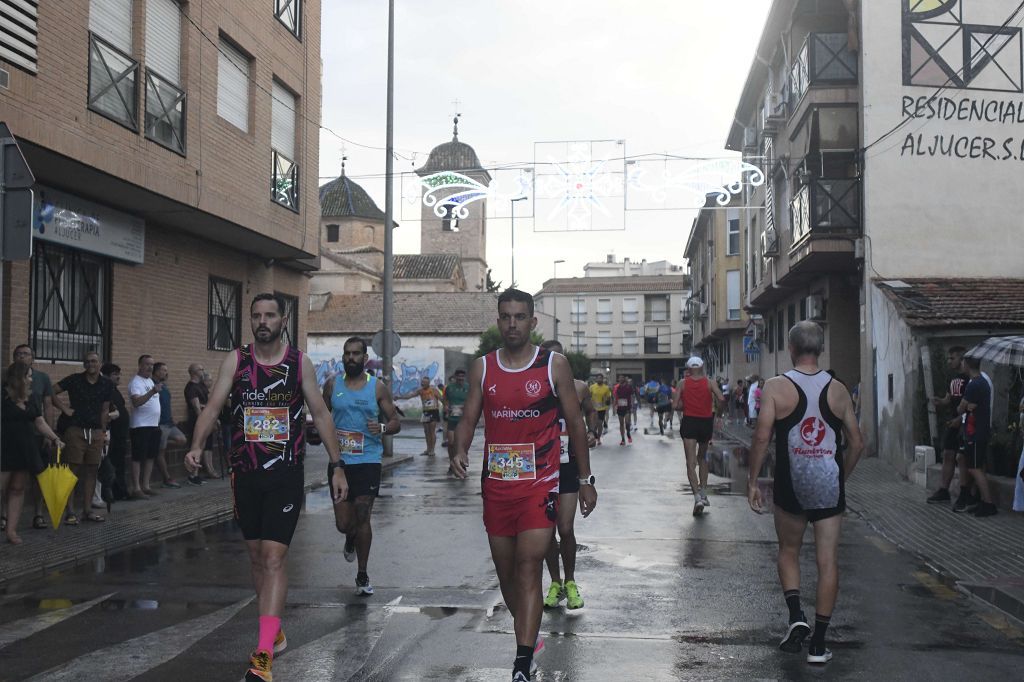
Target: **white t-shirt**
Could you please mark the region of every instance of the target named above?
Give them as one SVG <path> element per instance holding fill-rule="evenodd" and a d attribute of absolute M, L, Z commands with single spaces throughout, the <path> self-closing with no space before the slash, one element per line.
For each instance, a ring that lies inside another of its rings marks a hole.
<path fill-rule="evenodd" d="M 130 419 L 130 427 L 134 428 L 159 426 L 160 410 L 159 393 L 154 393 L 144 404 L 134 407 Z M 154 387 L 153 379 L 136 375 L 129 381 L 129 392 L 132 397 L 137 397 L 145 395 Z"/>

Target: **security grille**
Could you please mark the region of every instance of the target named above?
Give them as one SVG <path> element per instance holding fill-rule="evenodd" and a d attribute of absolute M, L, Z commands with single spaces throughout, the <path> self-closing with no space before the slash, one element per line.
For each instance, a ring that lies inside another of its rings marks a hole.
<path fill-rule="evenodd" d="M 241 283 L 210 276 L 209 285 L 208 330 L 208 350 L 229 351 L 240 345 L 241 331 Z"/>
<path fill-rule="evenodd" d="M 37 73 L 37 28 L 38 2 L 34 0 L 0 0 L 0 57 L 9 63 L 32 73 Z"/>

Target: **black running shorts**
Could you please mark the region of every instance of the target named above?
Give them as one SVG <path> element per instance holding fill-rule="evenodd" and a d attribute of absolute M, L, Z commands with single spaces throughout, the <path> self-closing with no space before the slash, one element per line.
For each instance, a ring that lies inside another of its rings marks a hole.
<path fill-rule="evenodd" d="M 246 540 L 269 540 L 289 546 L 297 524 L 304 497 L 304 474 L 301 466 L 264 471 L 260 470 L 232 474 L 231 478 L 234 497 L 235 517 Z"/>
<path fill-rule="evenodd" d="M 578 494 L 580 489 L 578 464 L 574 458 L 570 458 L 569 462 L 560 464 L 559 494 Z"/>
<path fill-rule="evenodd" d="M 161 438 L 161 430 L 159 426 L 151 427 L 138 427 L 130 429 L 130 439 L 132 451 L 131 455 L 133 462 L 139 462 L 155 459 L 159 454 Z"/>
<path fill-rule="evenodd" d="M 631 409 L 628 407 L 617 407 L 617 415 L 621 417 L 627 416 L 631 413 Z"/>
<path fill-rule="evenodd" d="M 949 451 L 956 452 L 962 450 L 962 445 L 960 431 L 959 427 L 953 427 L 945 429 L 942 445 L 943 451 Z"/>
<path fill-rule="evenodd" d="M 345 465 L 344 470 L 349 487 L 347 501 L 352 501 L 357 497 L 378 497 L 382 473 L 382 465 L 378 463 L 357 464 Z M 328 465 L 328 481 L 332 474 L 332 467 Z"/>
<path fill-rule="evenodd" d="M 964 444 L 963 449 L 963 453 L 968 469 L 975 469 L 984 470 L 987 461 L 988 447 L 988 439 L 984 438 L 977 438 Z"/>
<path fill-rule="evenodd" d="M 681 421 L 680 428 L 681 437 L 685 439 L 693 439 L 701 443 L 709 443 L 713 435 L 714 417 L 705 418 L 688 416 L 684 415 Z"/>

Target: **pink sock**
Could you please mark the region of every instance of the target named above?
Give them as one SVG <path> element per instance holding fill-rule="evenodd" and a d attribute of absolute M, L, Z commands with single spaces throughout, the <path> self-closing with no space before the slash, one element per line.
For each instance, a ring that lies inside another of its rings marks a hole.
<path fill-rule="evenodd" d="M 259 640 L 257 650 L 265 651 L 273 655 L 274 642 L 280 629 L 281 621 L 280 617 L 270 616 L 259 616 Z"/>

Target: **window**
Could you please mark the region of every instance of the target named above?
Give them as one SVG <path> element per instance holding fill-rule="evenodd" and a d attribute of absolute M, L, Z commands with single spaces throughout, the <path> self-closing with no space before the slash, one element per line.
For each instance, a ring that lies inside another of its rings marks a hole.
<path fill-rule="evenodd" d="M 696 302 L 691 303 L 692 299 L 689 297 L 693 294 L 689 292 L 684 292 L 685 295 L 682 296 L 680 300 L 680 321 L 684 323 L 689 323 L 691 319 L 691 305 Z"/>
<path fill-rule="evenodd" d="M 611 331 L 598 331 L 597 350 L 597 355 L 612 355 L 612 348 Z"/>
<path fill-rule="evenodd" d="M 208 350 L 229 351 L 239 346 L 241 337 L 241 283 L 210 276 L 209 283 L 208 322 Z"/>
<path fill-rule="evenodd" d="M 807 319 L 807 303 L 805 298 L 801 298 L 799 304 L 799 320 L 803 321 Z"/>
<path fill-rule="evenodd" d="M 585 298 L 576 297 L 572 299 L 570 317 L 570 323 L 577 325 L 586 322 L 587 307 Z"/>
<path fill-rule="evenodd" d="M 223 119 L 244 132 L 249 133 L 249 93 L 250 59 L 225 39 L 219 38 L 217 114 Z"/>
<path fill-rule="evenodd" d="M 624 298 L 622 301 L 622 323 L 635 323 L 639 322 L 639 306 L 637 298 Z"/>
<path fill-rule="evenodd" d="M 37 24 L 38 0 L 0 0 L 0 14 L 4 15 L 5 20 L 0 28 L 0 53 L 5 61 L 33 73 L 37 73 Z"/>
<path fill-rule="evenodd" d="M 788 323 L 786 327 L 787 330 L 793 327 L 797 323 L 796 316 L 796 307 L 794 304 L 790 304 L 787 309 L 787 313 Z"/>
<path fill-rule="evenodd" d="M 326 226 L 327 238 L 327 242 L 339 242 L 339 225 L 335 224 L 330 224 Z"/>
<path fill-rule="evenodd" d="M 741 316 L 740 305 L 740 270 L 728 270 L 726 274 L 728 317 L 730 321 L 740 320 Z"/>
<path fill-rule="evenodd" d="M 645 322 L 667 322 L 669 319 L 669 295 L 645 295 Z"/>
<path fill-rule="evenodd" d="M 572 335 L 572 350 L 575 352 L 586 352 L 586 343 L 585 332 L 574 331 Z"/>
<path fill-rule="evenodd" d="M 738 209 L 727 209 L 727 232 L 726 255 L 729 256 L 738 255 L 740 248 L 740 219 Z"/>
<path fill-rule="evenodd" d="M 298 213 L 298 167 L 295 160 L 296 116 L 296 96 L 275 80 L 272 86 L 272 122 L 271 139 L 273 162 L 272 187 L 272 200 Z"/>
<path fill-rule="evenodd" d="M 110 336 L 109 331 L 109 306 L 111 271 L 109 261 L 98 256 L 36 240 L 31 265 L 31 342 L 37 359 L 80 361 L 87 350 L 96 350 L 104 357 L 109 357 Z"/>
<path fill-rule="evenodd" d="M 292 34 L 301 40 L 301 0 L 274 0 L 274 15 Z"/>
<path fill-rule="evenodd" d="M 442 231 L 447 232 L 459 232 L 459 218 L 454 208 L 450 205 L 445 205 L 443 209 L 442 224 Z"/>
<path fill-rule="evenodd" d="M 180 87 L 181 27 L 180 6 L 176 0 L 146 0 L 146 85 L 145 130 L 146 137 L 180 154 L 185 154 L 185 130 L 186 94 Z"/>
<path fill-rule="evenodd" d="M 639 339 L 635 330 L 623 330 L 622 349 L 622 355 L 636 355 L 640 353 L 639 344 Z"/>
<path fill-rule="evenodd" d="M 138 62 L 132 59 L 132 0 L 91 0 L 89 26 L 90 30 L 88 104 L 89 109 L 133 130 L 138 130 L 137 86 L 139 67 Z"/>
<path fill-rule="evenodd" d="M 287 323 L 283 331 L 282 336 L 284 343 L 294 346 L 298 345 L 298 298 L 287 294 L 275 291 L 275 295 L 279 296 L 285 301 L 285 314 L 287 317 Z"/>
<path fill-rule="evenodd" d="M 597 306 L 597 323 L 612 323 L 612 303 L 611 299 L 598 299 Z"/>

